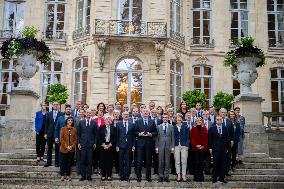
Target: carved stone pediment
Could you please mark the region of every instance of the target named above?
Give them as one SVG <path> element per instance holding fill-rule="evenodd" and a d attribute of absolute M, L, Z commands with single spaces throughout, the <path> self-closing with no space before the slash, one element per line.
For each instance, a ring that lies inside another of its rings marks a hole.
<path fill-rule="evenodd" d="M 77 48 L 77 50 L 78 56 L 82 56 L 84 51 L 85 51 L 85 44 L 82 45 Z"/>
<path fill-rule="evenodd" d="M 196 62 L 202 65 L 206 65 L 207 63 L 208 61 L 209 63 L 209 59 L 205 56 L 203 54 L 195 60 Z"/>
<path fill-rule="evenodd" d="M 139 54 L 143 52 L 143 50 L 142 46 L 138 43 L 129 42 L 126 42 L 122 43 L 118 49 L 120 51 L 123 53 L 127 56 L 135 56 L 133 55 Z"/>

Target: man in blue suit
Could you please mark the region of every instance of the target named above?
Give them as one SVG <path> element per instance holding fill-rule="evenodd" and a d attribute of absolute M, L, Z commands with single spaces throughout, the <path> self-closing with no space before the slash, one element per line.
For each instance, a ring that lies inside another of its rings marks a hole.
<path fill-rule="evenodd" d="M 152 153 L 153 152 L 154 144 L 154 139 L 157 135 L 157 131 L 155 123 L 152 119 L 148 117 L 149 113 L 150 112 L 146 109 L 142 109 L 142 118 L 138 119 L 135 123 L 135 135 L 137 138 L 137 160 L 136 169 L 137 181 L 141 183 L 141 177 L 142 177 L 141 173 L 143 160 L 144 159 L 146 163 L 146 179 L 148 182 L 152 182 L 151 175 Z"/>
<path fill-rule="evenodd" d="M 219 177 L 219 181 L 226 183 L 225 179 L 224 181 L 226 169 L 225 171 L 226 166 L 225 164 L 226 154 L 227 154 L 230 147 L 229 135 L 227 127 L 225 127 L 222 123 L 222 117 L 217 115 L 216 120 L 216 125 L 212 126 L 209 130 L 208 136 L 209 138 L 209 151 L 212 156 L 213 154 L 213 178 L 212 182 L 214 183 L 217 182 L 217 177 Z"/>
<path fill-rule="evenodd" d="M 211 174 L 210 168 L 211 166 L 211 153 L 210 155 L 209 150 L 207 150 L 207 152 L 205 154 L 205 167 L 204 165 L 205 170 L 205 174 L 209 175 L 210 174 Z M 213 124 L 209 119 L 209 110 L 208 112 L 207 110 L 203 112 L 203 126 L 207 128 L 208 132 L 209 130 L 213 125 Z"/>
<path fill-rule="evenodd" d="M 47 140 L 48 149 L 47 154 L 47 163 L 43 166 L 47 167 L 51 165 L 52 159 L 52 152 L 54 140 L 54 131 L 56 123 L 59 117 L 64 114 L 60 111 L 60 106 L 59 102 L 53 102 L 53 110 L 48 113 L 45 130 L 45 137 Z M 59 167 L 59 147 L 58 143 L 55 143 L 55 166 L 58 167 Z"/>
<path fill-rule="evenodd" d="M 95 121 L 91 119 L 92 112 L 91 108 L 86 111 L 86 117 L 85 119 L 80 121 L 78 127 L 77 126 L 78 140 L 78 148 L 81 154 L 80 157 L 81 177 L 80 181 L 82 181 L 86 180 L 91 181 L 92 167 L 92 157 L 93 151 L 96 147 L 96 140 L 97 126 Z"/>
<path fill-rule="evenodd" d="M 74 110 L 72 110 L 71 114 L 75 119 L 75 117 L 79 117 L 79 112 L 81 108 L 81 101 L 77 101 L 75 104 L 75 106 Z"/>
<path fill-rule="evenodd" d="M 120 180 L 123 181 L 129 181 L 130 169 L 131 164 L 130 159 L 131 154 L 135 149 L 134 145 L 135 141 L 134 131 L 134 127 L 130 120 L 128 118 L 129 114 L 126 110 L 122 114 L 122 116 L 123 120 L 118 122 L 117 131 L 117 144 L 116 149 L 119 153 L 119 168 Z"/>

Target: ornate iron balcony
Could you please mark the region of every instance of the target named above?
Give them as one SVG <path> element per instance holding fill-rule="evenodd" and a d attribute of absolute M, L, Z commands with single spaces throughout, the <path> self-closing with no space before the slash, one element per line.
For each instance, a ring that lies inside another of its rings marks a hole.
<path fill-rule="evenodd" d="M 143 37 L 164 38 L 168 37 L 167 36 L 167 26 L 165 22 L 143 22 L 139 21 L 135 22 L 131 21 L 115 20 L 106 20 L 96 19 L 95 21 L 95 25 L 94 32 L 95 30 L 95 35 L 99 35 L 118 36 L 124 36 Z"/>
<path fill-rule="evenodd" d="M 22 31 L 4 30 L 0 30 L 0 38 L 4 38 L 5 39 L 10 38 L 14 37 L 12 38 L 22 37 Z"/>
<path fill-rule="evenodd" d="M 176 32 L 172 30 L 170 32 L 170 38 L 175 41 L 183 45 L 185 45 L 185 36 L 180 33 L 181 32 Z"/>
<path fill-rule="evenodd" d="M 65 32 L 64 34 L 64 31 L 55 31 L 57 32 L 50 31 L 46 31 L 44 32 L 43 33 L 43 40 L 52 40 L 65 41 L 67 40 L 67 36 Z"/>
<path fill-rule="evenodd" d="M 73 39 L 78 39 L 82 37 L 88 36 L 90 33 L 90 26 L 86 26 L 82 28 L 79 28 L 73 32 Z"/>
<path fill-rule="evenodd" d="M 213 48 L 215 45 L 215 40 L 210 38 L 205 38 L 201 39 L 200 37 L 193 37 L 195 38 L 191 38 L 190 42 L 190 46 L 195 47 L 204 47 Z"/>

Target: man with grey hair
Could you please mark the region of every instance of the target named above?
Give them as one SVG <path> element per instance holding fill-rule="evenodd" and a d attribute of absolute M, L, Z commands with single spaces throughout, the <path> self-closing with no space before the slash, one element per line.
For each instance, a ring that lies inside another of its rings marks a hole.
<path fill-rule="evenodd" d="M 137 160 L 136 169 L 137 181 L 141 183 L 141 177 L 142 177 L 141 173 L 143 160 L 144 159 L 146 163 L 146 179 L 148 182 L 152 182 L 151 175 L 152 153 L 153 152 L 154 144 L 154 139 L 157 135 L 157 131 L 156 127 L 155 122 L 148 117 L 149 114 L 147 109 L 142 109 L 142 118 L 137 120 L 135 123 L 135 135 L 137 138 Z"/>

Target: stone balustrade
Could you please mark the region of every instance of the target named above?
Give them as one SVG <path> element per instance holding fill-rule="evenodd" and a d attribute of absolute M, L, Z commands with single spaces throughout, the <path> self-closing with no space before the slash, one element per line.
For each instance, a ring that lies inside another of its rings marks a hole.
<path fill-rule="evenodd" d="M 284 112 L 262 112 L 262 122 L 263 124 L 266 128 L 266 130 L 270 130 L 273 128 L 271 127 L 276 127 L 276 130 L 280 130 L 280 127 L 284 128 Z"/>

